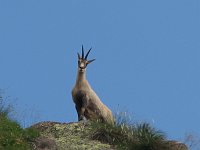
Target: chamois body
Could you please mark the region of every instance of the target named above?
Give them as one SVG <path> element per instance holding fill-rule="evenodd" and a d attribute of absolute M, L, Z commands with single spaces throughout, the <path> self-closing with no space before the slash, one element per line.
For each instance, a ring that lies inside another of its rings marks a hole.
<path fill-rule="evenodd" d="M 86 79 L 86 65 L 95 60 L 89 61 L 87 61 L 87 56 L 85 59 L 83 54 L 81 59 L 78 53 L 79 59 L 78 71 L 77 76 L 76 83 L 72 91 L 72 97 L 75 104 L 78 116 L 78 119 L 79 121 L 84 120 L 100 120 L 100 121 L 112 124 L 114 123 L 114 121 L 112 113 L 108 107 L 102 103 L 100 99 L 91 87 L 87 80 Z M 89 50 L 86 56 L 89 54 L 90 50 Z M 84 53 L 83 50 L 83 46 L 82 49 L 82 53 Z M 83 63 L 81 67 L 81 65 L 82 61 Z M 85 62 L 85 66 L 83 65 Z"/>

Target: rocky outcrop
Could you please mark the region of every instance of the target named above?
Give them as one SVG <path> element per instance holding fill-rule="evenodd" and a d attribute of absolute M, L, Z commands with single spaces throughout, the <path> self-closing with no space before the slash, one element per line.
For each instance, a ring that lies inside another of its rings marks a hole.
<path fill-rule="evenodd" d="M 32 145 L 34 150 L 112 150 L 116 149 L 114 146 L 104 143 L 99 142 L 101 141 L 93 140 L 91 138 L 91 129 L 90 125 L 82 122 L 70 123 L 47 122 L 46 122 L 42 122 L 34 125 L 32 127 L 36 129 L 40 132 L 40 137 L 39 137 L 34 141 Z M 178 141 L 167 141 L 167 142 L 170 146 L 170 150 L 188 150 L 187 146 L 185 144 L 177 142 Z"/>
<path fill-rule="evenodd" d="M 33 144 L 33 148 L 36 150 L 86 150 L 84 149 L 91 150 L 112 150 L 113 148 L 111 145 L 105 144 L 98 141 L 92 140 L 90 139 L 89 135 L 90 127 L 84 123 L 68 123 L 48 122 L 42 122 L 32 126 L 40 131 L 41 135 L 39 138 L 37 138 Z"/>

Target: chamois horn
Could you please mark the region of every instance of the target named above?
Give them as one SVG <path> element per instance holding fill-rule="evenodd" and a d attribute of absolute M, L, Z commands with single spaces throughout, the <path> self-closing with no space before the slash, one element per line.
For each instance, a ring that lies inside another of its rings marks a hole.
<path fill-rule="evenodd" d="M 82 44 L 82 59 L 84 59 L 84 49 Z"/>
<path fill-rule="evenodd" d="M 87 60 L 87 58 L 92 48 L 90 48 L 85 57 L 85 60 Z"/>

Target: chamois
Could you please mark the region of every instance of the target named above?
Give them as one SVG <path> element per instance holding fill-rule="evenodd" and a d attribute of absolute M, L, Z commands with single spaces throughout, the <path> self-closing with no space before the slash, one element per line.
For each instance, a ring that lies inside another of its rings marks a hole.
<path fill-rule="evenodd" d="M 86 79 L 86 69 L 87 65 L 94 61 L 96 59 L 88 60 L 87 59 L 87 58 L 91 50 L 90 48 L 84 58 L 84 49 L 82 45 L 82 58 L 78 52 L 78 70 L 76 82 L 74 87 L 72 91 L 72 97 L 75 104 L 76 109 L 78 116 L 78 121 L 93 120 L 99 120 L 99 121 L 107 123 L 112 124 L 114 123 L 114 119 L 111 111 L 107 106 L 102 103 L 100 99 L 96 94 Z"/>

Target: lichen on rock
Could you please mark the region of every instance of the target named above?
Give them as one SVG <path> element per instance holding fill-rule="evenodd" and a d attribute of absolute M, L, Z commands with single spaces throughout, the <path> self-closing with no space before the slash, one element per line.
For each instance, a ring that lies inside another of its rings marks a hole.
<path fill-rule="evenodd" d="M 114 149 L 114 147 L 108 144 L 102 143 L 93 139 L 92 141 L 89 135 L 91 129 L 89 125 L 85 123 L 77 122 L 79 123 L 71 123 L 65 124 L 67 123 L 49 122 L 42 122 L 34 125 L 32 127 L 40 131 L 41 136 L 40 137 L 36 139 L 35 146 L 34 146 L 36 150 L 87 150 L 110 150 Z M 41 139 L 45 140 L 41 142 L 37 142 L 41 140 L 39 139 Z M 47 142 L 47 141 L 51 141 L 52 142 Z M 54 140 L 54 144 L 52 144 L 53 142 Z"/>

